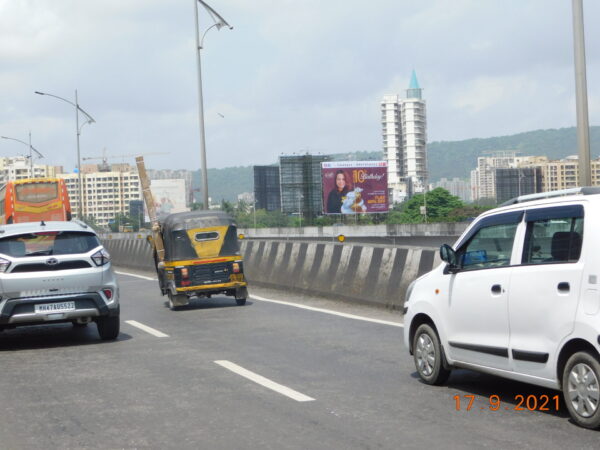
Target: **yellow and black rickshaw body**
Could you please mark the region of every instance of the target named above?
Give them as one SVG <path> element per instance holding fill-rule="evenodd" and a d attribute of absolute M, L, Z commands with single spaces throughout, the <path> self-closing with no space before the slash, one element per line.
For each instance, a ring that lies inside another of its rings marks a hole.
<path fill-rule="evenodd" d="M 232 217 L 222 211 L 193 211 L 173 214 L 166 217 L 160 224 L 165 253 L 163 262 L 158 262 L 155 254 L 155 260 L 161 292 L 169 297 L 169 305 L 172 309 L 189 303 L 189 298 L 193 296 L 208 297 L 219 294 L 234 296 L 239 306 L 245 304 L 247 293 L 247 283 L 245 279 L 243 260 L 240 253 L 236 225 Z"/>

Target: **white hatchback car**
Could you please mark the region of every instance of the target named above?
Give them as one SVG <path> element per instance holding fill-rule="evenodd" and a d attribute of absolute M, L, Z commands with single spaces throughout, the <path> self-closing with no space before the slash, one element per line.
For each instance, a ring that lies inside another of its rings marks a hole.
<path fill-rule="evenodd" d="M 519 197 L 509 204 L 482 214 L 468 228 L 453 247 L 444 244 L 439 251 L 443 264 L 410 284 L 406 296 L 404 337 L 421 379 L 428 384 L 443 384 L 454 367 L 471 369 L 550 388 L 562 390 L 569 412 L 576 423 L 587 428 L 600 428 L 600 232 L 600 188 L 580 188 Z"/>

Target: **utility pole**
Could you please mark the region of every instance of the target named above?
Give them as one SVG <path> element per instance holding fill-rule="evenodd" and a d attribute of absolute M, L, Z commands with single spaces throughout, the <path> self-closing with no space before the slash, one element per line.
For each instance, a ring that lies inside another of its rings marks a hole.
<path fill-rule="evenodd" d="M 592 182 L 591 177 L 589 136 L 589 128 L 586 73 L 584 29 L 583 16 L 583 7 L 582 0 L 572 0 L 573 18 L 574 45 L 575 67 L 576 95 L 577 126 L 577 130 L 579 173 L 579 182 L 580 186 L 591 186 Z"/>

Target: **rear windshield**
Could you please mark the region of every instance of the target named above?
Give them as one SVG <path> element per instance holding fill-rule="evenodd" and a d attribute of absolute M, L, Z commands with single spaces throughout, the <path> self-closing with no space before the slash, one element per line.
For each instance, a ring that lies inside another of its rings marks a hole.
<path fill-rule="evenodd" d="M 0 253 L 13 257 L 39 256 L 48 255 L 60 255 L 85 253 L 101 245 L 98 238 L 95 234 L 82 232 L 64 231 L 66 232 L 44 232 L 18 235 L 0 239 Z"/>
<path fill-rule="evenodd" d="M 16 199 L 21 202 L 36 203 L 43 203 L 58 198 L 58 182 L 36 182 L 34 183 L 30 183 L 20 184 L 16 186 Z"/>

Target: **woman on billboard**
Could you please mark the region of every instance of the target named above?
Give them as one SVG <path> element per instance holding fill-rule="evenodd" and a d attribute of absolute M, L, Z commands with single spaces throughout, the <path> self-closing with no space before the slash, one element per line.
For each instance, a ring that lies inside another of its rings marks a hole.
<path fill-rule="evenodd" d="M 327 207 L 326 212 L 330 214 L 341 214 L 341 208 L 343 201 L 343 197 L 345 197 L 349 191 L 349 188 L 346 175 L 343 170 L 338 170 L 335 174 L 335 186 L 330 192 L 328 196 L 327 203 Z"/>

